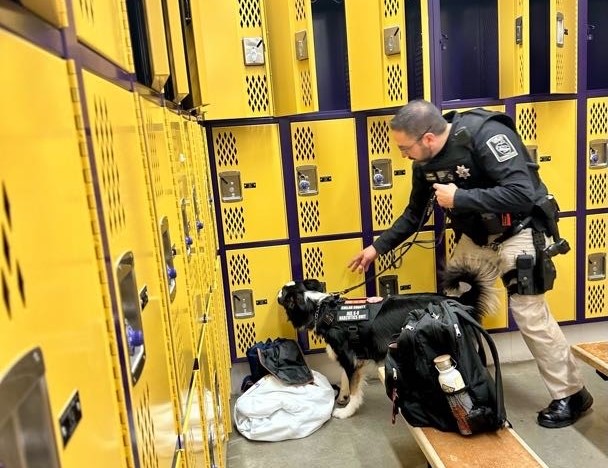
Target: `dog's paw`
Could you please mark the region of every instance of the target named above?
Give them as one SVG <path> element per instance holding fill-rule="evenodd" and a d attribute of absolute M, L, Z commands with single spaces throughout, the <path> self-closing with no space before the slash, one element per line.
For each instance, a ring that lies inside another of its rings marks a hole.
<path fill-rule="evenodd" d="M 336 403 L 341 406 L 345 406 L 349 403 L 350 399 L 350 395 L 338 395 L 337 400 L 336 398 Z"/>
<path fill-rule="evenodd" d="M 347 407 L 334 409 L 333 413 L 332 414 L 333 417 L 339 419 L 344 419 L 348 418 L 353 415 L 352 414 L 351 408 Z"/>

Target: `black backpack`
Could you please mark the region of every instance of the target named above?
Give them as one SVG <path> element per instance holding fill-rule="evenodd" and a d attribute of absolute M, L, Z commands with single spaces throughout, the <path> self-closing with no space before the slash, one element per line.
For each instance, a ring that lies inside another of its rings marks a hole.
<path fill-rule="evenodd" d="M 447 299 L 438 304 L 431 304 L 425 309 L 414 310 L 410 312 L 397 339 L 390 344 L 385 363 L 385 383 L 387 395 L 393 400 L 393 416 L 400 410 L 408 422 L 415 427 L 432 426 L 443 431 L 458 432 L 457 422 L 452 414 L 446 395 L 441 389 L 433 359 L 439 355 L 450 354 L 462 376 L 473 403 L 473 409 L 468 416 L 470 426 L 473 433 L 494 431 L 503 426 L 506 420 L 499 360 L 494 342 L 489 335 L 470 314 L 471 308 L 451 299 Z M 491 351 L 495 367 L 495 382 L 486 367 L 486 358 L 480 335 L 483 335 Z"/>

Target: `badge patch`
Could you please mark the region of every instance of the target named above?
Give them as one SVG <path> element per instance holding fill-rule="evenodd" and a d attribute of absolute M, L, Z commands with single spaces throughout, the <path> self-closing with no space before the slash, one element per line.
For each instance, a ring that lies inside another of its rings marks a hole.
<path fill-rule="evenodd" d="M 466 179 L 470 177 L 470 168 L 468 168 L 463 165 L 459 165 L 456 169 L 456 172 L 459 178 Z"/>
<path fill-rule="evenodd" d="M 437 182 L 438 180 L 436 174 L 432 172 L 425 172 L 425 177 L 428 182 Z"/>
<path fill-rule="evenodd" d="M 499 162 L 503 162 L 514 157 L 518 155 L 518 153 L 514 146 L 505 134 L 498 134 L 486 141 L 486 144 L 490 149 L 496 158 Z"/>
<path fill-rule="evenodd" d="M 438 171 L 436 172 L 437 178 L 438 179 L 440 183 L 449 183 L 454 181 L 455 179 L 454 175 L 451 171 L 447 170 L 448 171 Z"/>
<path fill-rule="evenodd" d="M 369 308 L 365 305 L 343 305 L 338 308 L 337 314 L 337 322 L 369 320 Z"/>

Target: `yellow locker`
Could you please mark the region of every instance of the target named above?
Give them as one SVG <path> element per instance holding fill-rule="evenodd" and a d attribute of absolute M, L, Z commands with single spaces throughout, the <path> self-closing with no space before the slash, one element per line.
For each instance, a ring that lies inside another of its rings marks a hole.
<path fill-rule="evenodd" d="M 147 27 L 150 64 L 150 69 L 152 76 L 152 81 L 150 86 L 157 91 L 162 92 L 170 73 L 168 57 L 167 44 L 165 33 L 165 23 L 163 13 L 163 8 L 160 0 L 145 0 L 144 4 L 146 25 Z"/>
<path fill-rule="evenodd" d="M 64 28 L 68 26 L 68 20 L 65 0 L 22 0 L 18 2 L 58 28 Z"/>
<path fill-rule="evenodd" d="M 102 1 L 84 0 L 77 2 L 72 2 L 72 6 L 75 22 L 76 33 L 79 40 L 127 71 L 134 72 L 133 61 L 126 6 L 126 0 L 110 0 Z"/>
<path fill-rule="evenodd" d="M 213 128 L 213 141 L 217 173 L 224 240 L 227 245 L 246 242 L 251 242 L 287 238 L 287 226 L 280 147 L 277 124 Z"/>
<path fill-rule="evenodd" d="M 608 208 L 608 193 L 607 189 L 608 167 L 608 98 L 592 98 L 587 100 L 587 171 L 586 204 L 587 209 L 604 208 Z"/>
<path fill-rule="evenodd" d="M 363 282 L 365 278 L 363 274 L 352 272 L 347 268 L 349 261 L 363 248 L 361 238 L 330 241 L 303 243 L 301 247 L 303 275 L 304 279 L 316 279 L 325 284 L 326 292 L 334 292 L 343 290 Z M 325 347 L 325 343 L 323 339 L 315 334 L 313 330 L 308 332 L 309 349 L 321 349 Z M 365 286 L 362 285 L 348 293 L 347 297 L 365 297 Z"/>
<path fill-rule="evenodd" d="M 577 120 L 576 101 L 572 100 L 540 102 L 521 104 L 516 105 L 516 123 L 518 132 L 532 157 L 540 165 L 540 175 L 550 193 L 554 194 L 559 204 L 561 211 L 574 211 L 576 207 L 576 185 L 577 165 L 576 158 Z"/>
<path fill-rule="evenodd" d="M 206 118 L 210 120 L 269 116 L 273 115 L 273 100 L 267 46 L 267 37 L 264 12 L 264 0 L 202 0 L 195 2 L 190 2 L 192 23 L 199 26 L 194 29 L 199 78 L 202 92 L 208 106 L 205 107 Z"/>
<path fill-rule="evenodd" d="M 404 0 L 369 0 L 345 2 L 350 90 L 351 107 L 352 111 L 403 105 L 407 100 L 407 72 L 406 49 L 405 10 Z"/>
<path fill-rule="evenodd" d="M 422 232 L 417 236 L 417 241 L 425 241 L 424 248 L 415 244 L 400 260 L 395 260 L 396 256 L 400 254 L 400 250 L 396 249 L 393 254 L 389 253 L 379 256 L 375 263 L 375 274 L 380 275 L 376 279 L 377 294 L 384 297 L 397 294 L 406 294 L 422 292 L 433 292 L 437 291 L 436 278 L 435 248 L 433 244 L 434 238 L 434 232 Z M 414 240 L 412 235 L 408 240 Z M 384 273 L 380 272 L 386 269 Z"/>
<path fill-rule="evenodd" d="M 186 66 L 186 57 L 185 53 L 179 3 L 178 0 L 169 0 L 163 3 L 168 52 L 170 71 L 174 93 L 174 101 L 179 104 L 189 93 L 188 77 Z"/>
<path fill-rule="evenodd" d="M 570 321 L 576 319 L 576 259 L 577 255 L 576 242 L 576 217 L 568 217 L 559 219 L 559 226 L 560 235 L 569 242 L 572 250 L 565 255 L 559 255 L 553 258 L 554 263 L 557 270 L 557 276 L 553 290 L 546 293 L 547 302 L 552 313 L 557 321 Z"/>
<path fill-rule="evenodd" d="M 529 94 L 530 90 L 530 23 L 529 0 L 508 0 L 501 1 L 498 9 L 499 65 L 499 97 L 502 99 L 516 96 Z"/>
<path fill-rule="evenodd" d="M 194 359 L 194 350 L 198 324 L 203 314 L 199 305 L 193 302 L 193 278 L 187 267 L 187 253 L 184 241 L 185 235 L 183 228 L 180 199 L 176 188 L 165 116 L 165 110 L 153 102 L 140 96 L 139 100 L 142 116 L 143 137 L 146 144 L 148 167 L 150 174 L 151 188 L 156 215 L 156 232 L 160 240 L 162 256 L 162 275 L 168 295 L 169 318 L 171 335 L 170 342 L 172 347 L 174 360 L 173 365 L 174 373 L 172 377 L 176 391 L 174 398 L 180 411 L 175 414 L 183 416 L 185 409 L 185 398 L 190 382 L 190 369 Z M 181 428 L 181 417 L 177 416 L 178 424 Z"/>
<path fill-rule="evenodd" d="M 279 116 L 318 111 L 318 100 L 314 46 L 313 25 L 310 0 L 265 0 L 265 12 L 268 30 L 268 54 L 270 58 L 270 66 L 274 106 L 274 115 Z"/>
<path fill-rule="evenodd" d="M 287 315 L 276 299 L 279 289 L 292 278 L 288 245 L 259 248 L 234 250 L 226 251 L 229 289 L 232 300 L 232 323 L 236 358 L 244 358 L 247 350 L 258 341 L 264 341 L 268 338 L 274 339 L 279 337 L 294 338 L 297 332 L 287 320 Z M 272 268 L 267 267 L 272 264 Z"/>
<path fill-rule="evenodd" d="M 578 20 L 577 16 L 578 0 L 550 0 L 550 15 L 549 19 L 550 29 L 550 93 L 577 93 L 577 66 Z"/>
<path fill-rule="evenodd" d="M 171 349 L 166 338 L 169 334 L 169 315 L 164 277 L 167 272 L 161 254 L 154 207 L 151 200 L 150 186 L 142 143 L 138 130 L 136 100 L 134 95 L 85 70 L 83 74 L 83 93 L 87 103 L 97 178 L 94 182 L 100 186 L 101 205 L 108 244 L 105 254 L 112 271 L 119 309 L 119 324 L 124 338 L 121 344 L 124 351 L 128 388 L 134 416 L 134 431 L 131 435 L 132 443 L 136 445 L 140 461 L 144 464 L 156 464 L 163 454 L 159 454 L 167 434 L 177 433 L 171 395 L 169 369 Z M 185 370 L 191 372 L 192 364 Z"/>
<path fill-rule="evenodd" d="M 508 328 L 508 296 L 501 279 L 499 277 L 496 281 L 495 286 L 500 292 L 500 308 L 491 315 L 485 316 L 482 320 L 482 325 L 487 329 L 493 329 Z M 451 229 L 446 229 L 444 243 L 446 251 L 446 261 L 449 261 L 453 254 L 456 243 L 455 242 L 455 232 Z"/>
<path fill-rule="evenodd" d="M 357 232 L 361 232 L 361 214 L 359 198 L 357 154 L 354 119 L 336 119 L 332 120 L 291 123 L 291 136 L 295 171 L 294 178 L 296 186 L 300 237 L 306 237 Z"/>
<path fill-rule="evenodd" d="M 606 291 L 608 288 L 608 281 L 606 275 L 607 233 L 608 223 L 608 215 L 604 214 L 598 215 L 588 215 L 586 219 L 586 270 L 584 273 L 586 276 L 586 287 L 585 318 L 589 319 L 608 316 L 608 305 L 606 297 Z"/>
<path fill-rule="evenodd" d="M 64 61 L 1 29 L 0 49 L 4 51 L 4 60 L 12 64 L 0 74 L 0 86 L 9 91 L 0 110 L 3 136 L 0 141 L 0 314 L 0 458 L 7 467 L 20 466 L 26 450 L 40 455 L 30 466 L 67 467 L 81 466 L 84 459 L 92 467 L 131 467 L 134 462 L 122 433 L 128 429 L 114 335 L 114 327 L 103 265 L 103 254 L 96 238 L 97 228 L 93 198 L 86 185 L 91 180 L 86 158 L 81 152 L 79 136 L 75 121 L 70 74 L 75 70 Z M 35 108 L 44 108 L 45 112 L 30 112 Z M 103 434 L 103 443 L 99 443 L 99 434 Z"/>

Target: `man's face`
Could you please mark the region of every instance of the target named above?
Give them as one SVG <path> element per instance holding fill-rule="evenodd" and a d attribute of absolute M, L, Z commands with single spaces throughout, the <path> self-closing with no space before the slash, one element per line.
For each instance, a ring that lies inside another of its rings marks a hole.
<path fill-rule="evenodd" d="M 414 161 L 423 162 L 428 162 L 433 156 L 430 146 L 430 139 L 433 135 L 429 133 L 425 133 L 422 135 L 417 135 L 413 136 L 403 131 L 397 130 L 393 130 L 393 139 L 401 152 L 402 156 Z"/>

